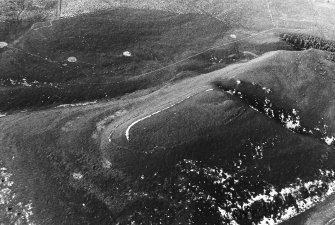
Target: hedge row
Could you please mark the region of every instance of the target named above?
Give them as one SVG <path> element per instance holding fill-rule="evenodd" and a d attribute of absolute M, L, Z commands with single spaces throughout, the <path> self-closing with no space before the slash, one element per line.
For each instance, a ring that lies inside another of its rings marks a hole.
<path fill-rule="evenodd" d="M 333 52 L 335 52 L 335 43 L 334 41 L 326 40 L 322 38 L 310 35 L 303 34 L 289 33 L 284 33 L 280 35 L 280 38 L 288 43 L 298 50 L 308 49 L 312 48 Z"/>

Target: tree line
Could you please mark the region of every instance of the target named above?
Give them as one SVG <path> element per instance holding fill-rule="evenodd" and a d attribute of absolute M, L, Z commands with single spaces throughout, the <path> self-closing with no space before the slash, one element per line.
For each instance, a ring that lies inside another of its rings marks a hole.
<path fill-rule="evenodd" d="M 322 50 L 326 51 L 335 52 L 335 42 L 333 41 L 328 40 L 315 36 L 305 34 L 289 33 L 284 33 L 280 35 L 280 38 L 294 47 L 295 49 L 300 50 L 308 49 L 313 48 Z"/>

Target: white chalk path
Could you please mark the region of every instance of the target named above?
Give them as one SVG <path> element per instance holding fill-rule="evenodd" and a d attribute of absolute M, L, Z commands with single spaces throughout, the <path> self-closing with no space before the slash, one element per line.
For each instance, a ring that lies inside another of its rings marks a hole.
<path fill-rule="evenodd" d="M 272 24 L 274 27 L 275 29 L 277 26 L 274 19 L 273 14 L 271 9 L 269 0 L 266 0 L 269 14 L 271 19 Z"/>
<path fill-rule="evenodd" d="M 334 218 L 330 220 L 324 225 L 329 225 L 333 224 L 334 221 L 335 223 L 335 218 Z"/>
<path fill-rule="evenodd" d="M 92 102 L 74 103 L 76 104 L 64 104 L 56 106 L 55 108 L 59 108 L 70 107 L 85 106 L 95 104 L 97 103 L 97 100 L 96 100 Z"/>
<path fill-rule="evenodd" d="M 129 136 L 130 130 L 135 124 L 139 123 L 139 122 L 151 117 L 151 116 L 155 115 L 172 107 L 186 100 L 187 99 L 188 99 L 192 96 L 189 96 L 177 102 L 176 103 L 164 108 L 161 110 L 155 112 L 149 115 L 137 120 L 130 125 L 128 127 L 126 130 L 125 135 L 128 141 L 130 140 Z"/>
<path fill-rule="evenodd" d="M 126 130 L 125 135 L 127 140 L 129 141 L 130 139 L 130 129 L 136 124 L 148 118 L 161 112 L 173 107 L 178 104 L 192 97 L 193 96 L 198 94 L 201 93 L 201 92 L 197 93 L 196 93 L 185 98 L 169 106 L 155 112 L 149 115 L 139 119 L 135 121 L 131 124 L 130 124 Z M 212 91 L 214 89 L 208 89 L 204 92 Z"/>

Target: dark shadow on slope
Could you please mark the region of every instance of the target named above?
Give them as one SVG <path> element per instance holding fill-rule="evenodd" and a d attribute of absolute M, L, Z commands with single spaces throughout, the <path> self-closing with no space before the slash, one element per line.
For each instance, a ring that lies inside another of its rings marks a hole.
<path fill-rule="evenodd" d="M 231 79 L 224 80 L 217 80 L 212 83 L 213 87 L 224 92 L 228 93 L 254 109 L 274 120 L 278 122 L 288 129 L 296 133 L 313 137 L 318 139 L 324 143 L 324 139 L 328 136 L 320 130 L 316 130 L 312 127 L 305 126 L 303 121 L 308 118 L 301 118 L 301 115 L 299 115 L 299 109 L 295 109 L 292 107 L 293 103 L 286 99 L 281 99 L 267 87 L 263 87 L 258 84 L 239 80 Z"/>
<path fill-rule="evenodd" d="M 293 102 L 282 100 L 267 88 L 259 85 L 241 81 L 238 85 L 235 79 L 216 82 L 216 86 L 221 91 L 231 91 L 233 96 L 229 97 L 225 95 L 211 100 L 211 105 L 233 99 L 233 106 L 221 105 L 225 110 L 220 117 L 213 113 L 211 117 L 204 113 L 211 109 L 208 104 L 202 105 L 198 102 L 185 103 L 151 117 L 134 127 L 132 140 L 128 148 L 113 149 L 113 163 L 132 178 L 132 190 L 134 198 L 127 205 L 131 210 L 125 209 L 118 219 L 126 224 L 132 220 L 142 223 L 160 223 L 171 224 L 175 222 L 195 224 L 227 224 L 234 220 L 239 224 L 259 223 L 265 217 L 278 221 L 285 211 L 291 207 L 299 212 L 302 208 L 298 205 L 310 196 L 322 198 L 329 189 L 329 183 L 335 180 L 334 174 L 324 176 L 320 175 L 320 170 L 333 170 L 335 165 L 329 164 L 334 158 L 333 149 L 317 138 L 297 128 L 289 130 L 286 126 L 288 117 L 292 120 L 300 120 L 303 126 L 304 117 L 298 119 L 299 113 L 295 115 L 292 108 Z M 180 127 L 174 127 L 174 124 L 199 127 L 197 132 L 185 129 L 185 138 L 171 147 L 172 140 L 184 135 L 179 132 Z M 275 118 L 271 118 L 267 113 L 270 103 L 264 106 L 265 99 L 271 100 Z M 165 129 L 165 144 L 156 140 L 164 134 L 157 128 L 163 126 L 174 128 Z M 271 200 L 258 199 L 249 204 L 245 204 L 256 195 L 271 196 Z M 283 188 L 297 186 L 296 191 L 280 193 Z M 210 125 L 214 119 L 216 124 L 210 127 L 202 126 L 200 120 L 206 120 Z M 321 182 L 304 187 L 303 182 L 318 180 Z M 236 114 L 235 119 L 226 121 L 229 113 Z M 252 110 L 243 110 L 251 107 L 258 108 L 259 113 Z M 197 136 L 189 141 L 186 136 Z M 136 141 L 136 135 L 138 139 L 151 141 Z M 196 117 L 197 121 L 186 118 Z M 205 114 L 201 119 L 200 114 Z"/>
<path fill-rule="evenodd" d="M 327 154 L 327 146 L 305 135 L 294 134 L 276 122 L 260 114 L 249 113 L 242 116 L 228 124 L 218 124 L 216 128 L 202 130 L 203 136 L 194 141 L 180 144 L 167 148 L 157 148 L 151 152 L 145 151 L 140 152 L 141 147 L 130 149 L 119 149 L 113 153 L 114 165 L 120 168 L 133 179 L 131 187 L 134 198 L 128 202 L 127 208 L 120 216 L 120 221 L 128 221 L 133 220 L 139 223 L 156 223 L 160 221 L 164 224 L 172 224 L 176 221 L 182 223 L 188 221 L 192 224 L 219 224 L 232 222 L 226 216 L 222 216 L 218 208 L 232 214 L 232 218 L 240 224 L 247 224 L 258 223 L 265 216 L 274 219 L 278 219 L 283 211 L 289 207 L 297 207 L 297 201 L 310 196 L 321 196 L 328 190 L 327 181 L 335 177 L 321 178 L 325 185 L 306 190 L 301 188 L 302 196 L 299 192 L 294 194 L 275 195 L 273 201 L 266 202 L 261 200 L 256 201 L 243 209 L 239 207 L 254 195 L 269 195 L 271 187 L 279 192 L 285 186 L 291 184 L 298 184 L 295 179 L 299 178 L 303 181 L 318 179 L 318 171 L 325 168 L 325 160 L 322 155 Z"/>

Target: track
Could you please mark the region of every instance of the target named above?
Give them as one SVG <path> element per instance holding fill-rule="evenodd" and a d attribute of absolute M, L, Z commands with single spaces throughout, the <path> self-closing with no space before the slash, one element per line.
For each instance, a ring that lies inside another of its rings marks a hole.
<path fill-rule="evenodd" d="M 156 114 L 160 113 L 173 107 L 196 95 L 201 93 L 203 92 L 199 92 L 199 93 L 194 94 L 187 97 L 169 106 L 164 108 L 161 110 L 159 110 L 149 115 L 137 120 L 130 125 L 128 127 L 126 130 L 125 135 L 128 141 L 130 140 L 129 133 L 130 133 L 130 129 L 139 122 L 144 120 Z M 204 92 L 212 91 L 214 89 L 208 89 Z"/>
<path fill-rule="evenodd" d="M 102 151 L 109 151 L 108 146 L 109 144 L 121 139 L 130 140 L 129 133 L 131 128 L 137 123 L 174 106 L 184 101 L 197 94 L 211 90 L 210 82 L 217 77 L 220 77 L 228 75 L 221 72 L 215 71 L 215 72 L 184 80 L 171 86 L 167 86 L 137 100 L 133 108 L 129 110 L 129 113 L 112 122 L 104 131 L 101 137 L 100 147 Z M 226 67 L 226 71 L 232 70 L 238 67 L 238 63 L 230 66 Z"/>
<path fill-rule="evenodd" d="M 335 224 L 335 218 L 334 218 L 330 220 L 324 225 L 331 225 Z"/>
<path fill-rule="evenodd" d="M 270 6 L 270 0 L 266 0 L 267 4 L 268 11 L 270 16 L 273 27 L 278 27 L 278 26 L 275 21 L 274 18 L 273 13 Z"/>
<path fill-rule="evenodd" d="M 173 92 L 178 91 L 179 84 L 173 87 L 168 87 L 166 88 L 172 90 L 167 93 L 161 93 L 161 90 L 156 91 L 149 96 L 150 100 L 143 102 L 143 105 L 133 110 L 128 114 L 116 121 L 109 125 L 104 132 L 101 138 L 101 150 L 107 147 L 108 143 L 106 143 L 106 139 L 110 144 L 113 140 L 121 138 L 124 136 L 129 142 L 130 139 L 129 134 L 130 130 L 135 124 L 163 111 L 164 111 L 186 100 L 195 95 L 203 92 L 211 88 L 209 84 L 204 86 L 196 87 L 185 93 L 181 93 L 179 90 L 180 96 Z M 193 80 L 189 83 L 194 84 L 197 82 Z M 210 81 L 205 78 L 207 82 Z"/>

